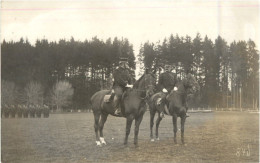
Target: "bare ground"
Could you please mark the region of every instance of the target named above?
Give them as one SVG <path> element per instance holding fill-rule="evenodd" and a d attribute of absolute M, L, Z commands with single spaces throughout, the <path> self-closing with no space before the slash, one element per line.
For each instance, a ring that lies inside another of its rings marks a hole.
<path fill-rule="evenodd" d="M 171 117 L 167 115 L 161 122 L 159 130 L 160 141 L 150 142 L 149 116 L 149 112 L 146 113 L 140 127 L 139 136 L 139 147 L 136 148 L 133 144 L 133 136 L 134 122 L 129 138 L 129 145 L 124 146 L 123 141 L 125 133 L 125 119 L 109 116 L 104 128 L 105 139 L 108 145 L 101 147 L 96 147 L 92 113 L 56 114 L 51 114 L 49 118 L 30 118 L 14 119 L 10 118 L 1 120 L 1 133 L 2 138 L 1 142 L 2 162 L 60 162 L 163 162 L 259 162 L 259 114 L 252 114 L 245 112 L 225 112 L 203 113 L 192 113 L 190 118 L 186 119 L 185 138 L 187 146 L 181 145 L 180 140 L 180 132 L 178 131 L 177 139 L 178 143 L 177 145 L 173 143 L 173 127 Z"/>

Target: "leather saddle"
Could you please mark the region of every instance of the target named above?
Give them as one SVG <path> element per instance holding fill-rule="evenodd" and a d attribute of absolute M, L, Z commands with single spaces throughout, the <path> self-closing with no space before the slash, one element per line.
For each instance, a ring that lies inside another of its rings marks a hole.
<path fill-rule="evenodd" d="M 112 91 L 110 91 L 110 93 L 104 96 L 104 101 L 105 103 L 109 103 L 110 101 L 109 100 L 112 94 Z M 117 97 L 116 94 L 112 100 L 113 100 L 114 103 L 117 99 Z"/>

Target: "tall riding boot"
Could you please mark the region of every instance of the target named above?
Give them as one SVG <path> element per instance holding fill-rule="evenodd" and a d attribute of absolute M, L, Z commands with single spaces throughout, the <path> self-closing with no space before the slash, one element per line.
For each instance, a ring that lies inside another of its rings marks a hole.
<path fill-rule="evenodd" d="M 120 106 L 121 102 L 121 98 L 118 98 L 116 101 L 115 110 L 116 108 L 115 115 L 120 115 L 121 113 L 121 104 Z"/>
<path fill-rule="evenodd" d="M 112 102 L 114 98 L 115 94 L 116 93 L 112 93 L 108 101 L 108 102 Z"/>

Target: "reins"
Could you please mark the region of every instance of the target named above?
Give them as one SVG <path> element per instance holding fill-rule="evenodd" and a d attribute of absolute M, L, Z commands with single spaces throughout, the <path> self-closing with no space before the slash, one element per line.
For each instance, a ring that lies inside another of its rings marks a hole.
<path fill-rule="evenodd" d="M 140 97 L 141 100 L 145 100 L 149 98 L 148 93 L 147 95 L 147 90 L 149 87 L 153 87 L 153 85 L 149 83 L 150 84 L 146 85 L 146 78 L 144 75 L 137 81 L 138 82 L 134 84 L 134 88 L 131 89 L 134 90 L 137 92 L 145 93 L 144 92 L 146 93 L 145 97 Z M 136 88 L 139 87 L 140 87 L 141 78 L 142 80 L 144 77 L 144 87 L 143 85 L 144 89 Z M 153 74 L 150 74 L 150 75 L 154 77 Z"/>

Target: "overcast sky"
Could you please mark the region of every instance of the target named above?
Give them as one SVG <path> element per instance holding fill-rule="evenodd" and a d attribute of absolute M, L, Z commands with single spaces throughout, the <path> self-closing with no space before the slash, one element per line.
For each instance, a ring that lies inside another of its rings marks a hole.
<path fill-rule="evenodd" d="M 1 17 L 1 42 L 3 39 L 10 40 L 18 40 L 22 37 L 27 38 L 33 45 L 36 39 L 45 38 L 49 40 L 58 40 L 62 38 L 69 39 L 72 35 L 75 40 L 81 40 L 90 39 L 95 36 L 101 39 L 105 40 L 110 37 L 123 37 L 128 38 L 133 45 L 135 50 L 135 54 L 137 54 L 141 44 L 147 41 L 156 42 L 177 33 L 180 36 L 190 35 L 193 39 L 198 31 L 204 39 L 205 35 L 214 40 L 219 35 L 226 39 L 229 43 L 234 40 L 247 40 L 250 38 L 256 42 L 259 48 L 259 28 L 259 0 L 229 1 L 207 1 L 203 0 L 199 1 L 177 0 L 132 0 L 125 1 L 121 0 L 85 1 L 26 1 L 10 1 L 2 0 Z"/>

